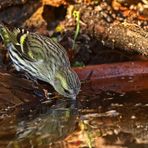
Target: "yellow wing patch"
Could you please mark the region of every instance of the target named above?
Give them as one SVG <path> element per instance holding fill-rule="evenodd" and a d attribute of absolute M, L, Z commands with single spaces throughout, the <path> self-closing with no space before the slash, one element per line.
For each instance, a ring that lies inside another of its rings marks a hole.
<path fill-rule="evenodd" d="M 23 45 L 27 36 L 27 34 L 23 34 L 20 39 L 20 43 Z"/>
<path fill-rule="evenodd" d="M 20 43 L 22 52 L 24 52 L 23 46 L 26 38 L 27 36 L 27 34 L 23 34 L 20 38 Z"/>

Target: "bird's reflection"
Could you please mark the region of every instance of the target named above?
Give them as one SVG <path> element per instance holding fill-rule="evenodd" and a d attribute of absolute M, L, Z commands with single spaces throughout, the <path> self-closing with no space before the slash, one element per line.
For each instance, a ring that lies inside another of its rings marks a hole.
<path fill-rule="evenodd" d="M 78 112 L 78 103 L 76 100 L 60 99 L 55 102 L 57 103 L 53 105 L 52 102 L 48 103 L 42 103 L 31 106 L 27 104 L 21 107 L 19 112 L 17 115 L 17 121 L 16 134 L 14 140 L 9 143 L 9 145 L 19 145 L 19 146 L 24 143 L 30 145 L 30 141 L 32 141 L 31 144 L 32 146 L 40 144 L 41 145 L 46 143 L 47 144 L 59 140 L 61 140 L 71 133 L 75 128 L 76 122 L 77 122 Z"/>

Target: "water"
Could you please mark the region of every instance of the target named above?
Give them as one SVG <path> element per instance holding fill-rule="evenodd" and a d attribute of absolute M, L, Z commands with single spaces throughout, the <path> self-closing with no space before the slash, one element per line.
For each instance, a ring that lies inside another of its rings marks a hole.
<path fill-rule="evenodd" d="M 55 148 L 59 147 L 64 148 L 90 147 L 103 148 L 147 148 L 148 146 L 148 84 L 147 82 L 148 76 L 127 77 L 122 77 L 110 79 L 90 81 L 84 83 L 81 91 L 76 101 L 71 101 L 68 99 L 56 99 L 44 101 L 31 101 L 15 107 L 6 104 L 0 111 L 0 147 L 21 148 L 37 147 L 42 148 L 50 147 Z"/>

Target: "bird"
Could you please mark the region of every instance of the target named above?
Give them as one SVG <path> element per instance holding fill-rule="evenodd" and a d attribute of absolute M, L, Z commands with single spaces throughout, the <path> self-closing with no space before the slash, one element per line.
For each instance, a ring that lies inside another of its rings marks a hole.
<path fill-rule="evenodd" d="M 81 83 L 78 76 L 75 71 L 71 68 L 70 62 L 65 48 L 60 44 L 57 42 L 46 36 L 41 35 L 37 33 L 27 31 L 21 28 L 12 27 L 4 24 L 0 22 L 0 35 L 5 46 L 8 51 L 8 53 L 13 64 L 17 71 L 23 71 L 30 75 L 32 77 L 48 83 L 53 86 L 54 89 L 60 94 L 65 97 L 76 99 L 76 97 L 80 91 Z"/>

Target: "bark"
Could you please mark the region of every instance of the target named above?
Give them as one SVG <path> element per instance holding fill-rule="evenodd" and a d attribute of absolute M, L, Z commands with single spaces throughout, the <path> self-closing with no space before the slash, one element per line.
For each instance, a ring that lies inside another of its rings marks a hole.
<path fill-rule="evenodd" d="M 26 79 L 20 78 L 16 75 L 8 73 L 8 72 L 1 69 L 0 70 L 0 104 L 0 109 L 2 112 L 2 109 L 9 106 L 9 107 L 13 107 L 18 106 L 22 104 L 27 103 L 34 101 L 39 101 L 39 100 L 44 98 L 45 97 L 42 91 L 42 89 L 38 89 L 38 93 L 41 94 L 43 94 L 41 98 L 39 96 L 35 95 L 35 90 L 36 90 L 33 86 L 33 85 L 32 81 Z M 40 84 L 39 86 L 41 86 Z"/>
<path fill-rule="evenodd" d="M 102 34 L 102 40 L 105 45 L 112 48 L 117 48 L 128 51 L 136 51 L 145 55 L 148 55 L 148 32 L 143 29 L 139 26 L 135 24 L 125 23 L 119 23 L 117 24 L 112 24 L 108 29 L 104 30 L 104 33 L 100 32 L 98 28 L 99 27 L 95 26 L 95 30 L 96 36 L 99 40 L 100 33 Z"/>
<path fill-rule="evenodd" d="M 88 24 L 85 22 L 87 24 L 86 26 L 92 25 L 89 28 L 88 26 L 89 30 L 85 30 L 86 28 L 82 31 L 85 31 L 92 36 L 93 36 L 99 41 L 100 41 L 106 46 L 110 48 L 114 48 L 131 52 L 135 51 L 142 54 L 147 56 L 148 54 L 148 32 L 136 24 L 132 23 L 110 23 L 112 24 L 107 23 L 100 18 L 99 22 L 95 22 L 92 24 L 91 25 L 89 21 Z"/>

